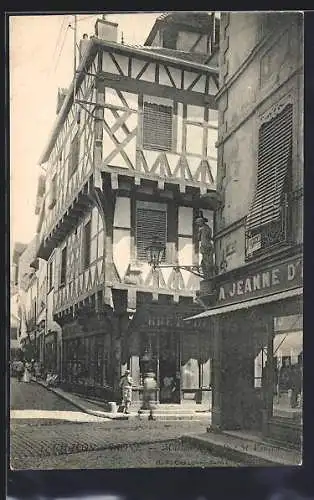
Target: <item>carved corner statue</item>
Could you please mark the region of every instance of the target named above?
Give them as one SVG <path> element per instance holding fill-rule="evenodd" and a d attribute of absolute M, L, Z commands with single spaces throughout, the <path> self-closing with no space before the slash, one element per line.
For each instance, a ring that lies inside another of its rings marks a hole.
<path fill-rule="evenodd" d="M 201 268 L 205 279 L 213 278 L 214 272 L 214 247 L 212 235 L 212 230 L 208 224 L 207 225 L 208 220 L 203 215 L 201 211 L 198 216 L 195 220 L 195 222 L 198 227 L 198 238 L 200 245 L 199 249 L 202 255 Z"/>

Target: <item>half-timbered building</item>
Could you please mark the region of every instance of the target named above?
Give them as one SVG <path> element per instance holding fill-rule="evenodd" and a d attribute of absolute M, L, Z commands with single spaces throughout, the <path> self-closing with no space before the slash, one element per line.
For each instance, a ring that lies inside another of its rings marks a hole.
<path fill-rule="evenodd" d="M 194 219 L 201 209 L 211 224 L 215 198 L 217 115 L 215 100 L 218 70 L 213 61 L 218 42 L 215 16 L 193 15 L 193 23 L 177 14 L 158 19 L 144 46 L 130 46 L 117 42 L 117 25 L 104 20 L 97 20 L 95 36 L 81 41 L 81 57 L 74 80 L 67 92 L 60 92 L 56 122 L 40 161 L 46 172 L 46 193 L 41 205 L 37 256 L 48 261 L 48 288 L 54 320 L 62 327 L 61 378 L 65 387 L 109 398 L 116 396 L 119 379 L 124 368 L 129 367 L 134 381 L 134 398 L 140 400 L 143 374 L 148 365 L 156 372 L 158 382 L 157 401 L 164 402 L 200 401 L 207 399 L 210 387 L 210 350 L 208 330 L 200 320 L 198 328 L 183 322 L 183 318 L 200 310 L 194 300 L 199 287 L 199 277 L 177 266 L 197 266 L 199 262 L 198 242 Z M 166 248 L 163 262 L 168 268 L 153 269 L 147 264 L 146 250 L 156 235 Z M 177 390 L 171 399 L 162 396 L 163 379 L 173 377 L 177 382 Z M 169 45 L 170 34 L 174 31 L 176 40 Z"/>

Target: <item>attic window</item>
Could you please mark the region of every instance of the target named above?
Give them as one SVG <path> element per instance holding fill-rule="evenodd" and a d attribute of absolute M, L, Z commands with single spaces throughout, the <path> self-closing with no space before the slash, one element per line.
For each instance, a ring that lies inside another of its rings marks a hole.
<path fill-rule="evenodd" d="M 171 29 L 172 30 L 164 30 L 163 35 L 163 47 L 165 48 L 172 49 L 176 50 L 177 46 L 177 32 L 176 32 Z"/>

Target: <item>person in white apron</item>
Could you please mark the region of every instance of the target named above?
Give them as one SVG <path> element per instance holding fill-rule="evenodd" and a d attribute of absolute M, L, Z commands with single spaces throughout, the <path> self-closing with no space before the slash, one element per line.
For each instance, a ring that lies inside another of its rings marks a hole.
<path fill-rule="evenodd" d="M 129 414 L 130 412 L 129 411 L 132 400 L 132 392 L 133 380 L 131 376 L 130 375 L 130 370 L 126 370 L 120 381 L 120 387 L 122 390 L 123 409 L 123 413 Z"/>
<path fill-rule="evenodd" d="M 27 362 L 26 361 L 24 368 L 23 380 L 21 380 L 25 383 L 30 383 L 31 381 L 31 363 Z"/>

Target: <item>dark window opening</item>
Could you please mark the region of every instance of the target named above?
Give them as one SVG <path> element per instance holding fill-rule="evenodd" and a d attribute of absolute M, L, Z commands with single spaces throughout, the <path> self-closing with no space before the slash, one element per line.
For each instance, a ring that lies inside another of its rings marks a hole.
<path fill-rule="evenodd" d="M 91 221 L 87 222 L 84 227 L 83 240 L 83 260 L 84 258 L 83 265 L 85 270 L 90 264 L 91 248 Z"/>
<path fill-rule="evenodd" d="M 171 151 L 172 147 L 172 133 L 173 111 L 172 107 L 163 105 L 145 102 L 144 104 L 143 127 L 143 149 L 149 149 L 165 151 Z"/>
<path fill-rule="evenodd" d="M 49 292 L 53 287 L 53 262 L 51 262 L 49 263 L 48 280 L 48 286 Z"/>
<path fill-rule="evenodd" d="M 177 46 L 177 41 L 178 33 L 172 29 L 168 29 L 163 31 L 163 47 L 165 48 L 172 49 L 176 50 Z"/>
<path fill-rule="evenodd" d="M 66 275 L 67 257 L 67 247 L 64 247 L 62 251 L 61 262 L 61 272 L 60 283 L 61 285 L 65 284 L 66 280 Z"/>

